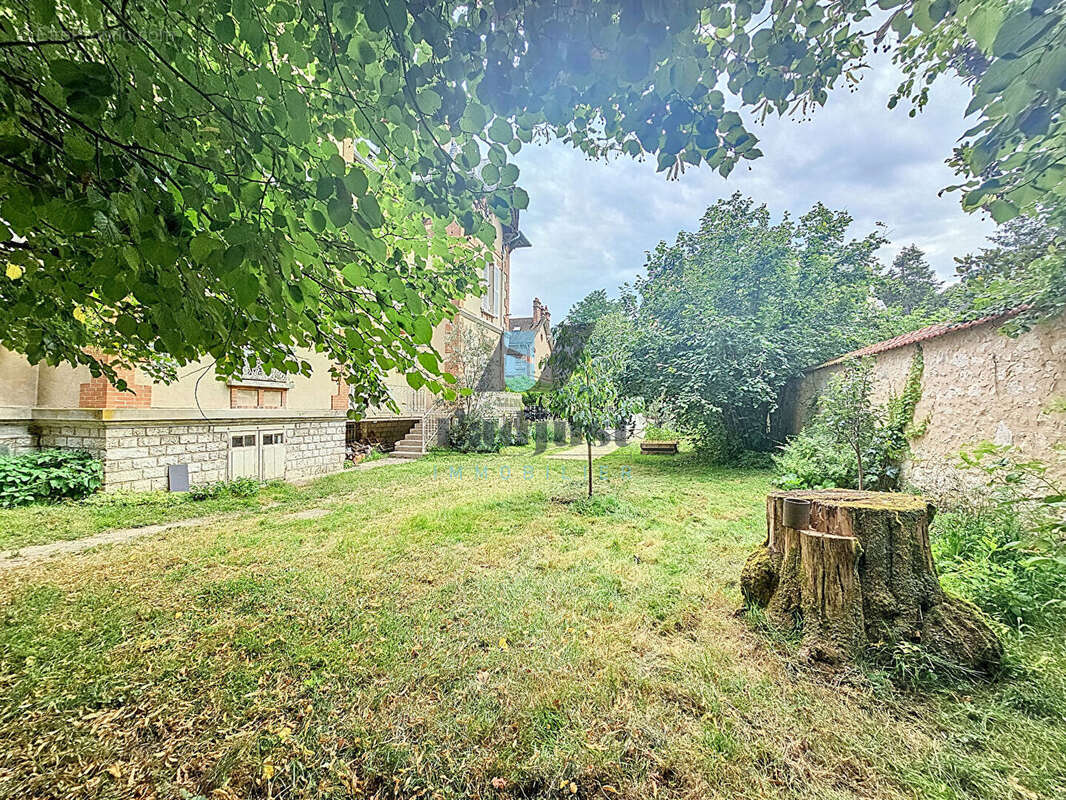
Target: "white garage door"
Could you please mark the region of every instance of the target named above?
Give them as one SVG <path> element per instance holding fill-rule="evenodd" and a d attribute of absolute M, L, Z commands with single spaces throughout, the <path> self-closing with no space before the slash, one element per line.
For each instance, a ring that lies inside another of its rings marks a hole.
<path fill-rule="evenodd" d="M 284 434 L 280 432 L 261 433 L 261 461 L 262 469 L 260 478 L 264 480 L 279 479 L 284 477 L 285 471 L 285 451 Z"/>
<path fill-rule="evenodd" d="M 231 434 L 229 457 L 229 474 L 231 479 L 243 477 L 259 478 L 259 449 L 258 445 L 259 439 L 258 432 Z"/>

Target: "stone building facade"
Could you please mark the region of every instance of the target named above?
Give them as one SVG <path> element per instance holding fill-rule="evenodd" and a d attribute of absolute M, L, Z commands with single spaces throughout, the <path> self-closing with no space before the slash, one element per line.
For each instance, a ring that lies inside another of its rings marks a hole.
<path fill-rule="evenodd" d="M 1066 394 L 1066 318 L 1063 314 L 1013 338 L 1000 331 L 1010 313 L 959 324 L 938 324 L 858 350 L 812 369 L 790 387 L 782 411 L 791 433 L 798 432 L 811 416 L 818 396 L 832 376 L 850 359 L 866 356 L 874 358 L 875 400 L 881 402 L 902 391 L 915 354 L 920 347 L 923 359 L 922 395 L 914 417 L 923 434 L 911 442 L 912 455 L 906 466 L 907 480 L 929 492 L 948 491 L 975 479 L 957 469 L 960 451 L 985 440 L 1014 447 L 1020 458 L 1045 461 L 1053 474 L 1066 479 L 1066 414 L 1060 409 Z"/>
<path fill-rule="evenodd" d="M 340 470 L 344 463 L 347 386 L 330 374 L 330 362 L 316 353 L 301 353 L 313 366 L 312 376 L 267 375 L 255 370 L 229 380 L 217 380 L 209 361 L 187 370 L 172 384 L 158 384 L 138 370 L 119 370 L 134 392 L 120 392 L 103 377 L 92 377 L 85 367 L 33 365 L 17 354 L 0 349 L 0 451 L 17 452 L 40 448 L 82 449 L 103 461 L 105 490 L 167 490 L 172 486 L 174 468 L 187 474 L 190 486 L 238 478 L 301 480 Z"/>

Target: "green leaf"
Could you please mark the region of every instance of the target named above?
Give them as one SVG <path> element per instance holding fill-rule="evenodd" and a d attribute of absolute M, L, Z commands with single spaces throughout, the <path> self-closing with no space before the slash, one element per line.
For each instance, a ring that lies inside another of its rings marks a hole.
<path fill-rule="evenodd" d="M 335 227 L 342 228 L 350 222 L 352 218 L 353 208 L 351 201 L 343 197 L 334 197 L 328 202 L 327 209 L 330 220 Z"/>
<path fill-rule="evenodd" d="M 513 131 L 509 121 L 501 117 L 496 117 L 489 128 L 488 135 L 491 140 L 501 144 L 508 144 L 513 138 Z"/>
<path fill-rule="evenodd" d="M 432 337 L 432 327 L 425 317 L 416 317 L 413 321 L 412 337 L 417 344 L 430 344 Z"/>
<path fill-rule="evenodd" d="M 327 222 L 325 216 L 317 209 L 312 209 L 308 215 L 308 222 L 311 228 L 317 233 L 321 233 L 325 230 Z"/>
<path fill-rule="evenodd" d="M 500 170 L 495 165 L 488 163 L 482 168 L 481 173 L 482 180 L 487 184 L 492 185 L 496 184 L 499 180 L 500 176 Z"/>
<path fill-rule="evenodd" d="M 1062 89 L 1066 89 L 1066 46 L 1061 46 L 1053 49 L 1042 57 L 1032 69 L 1029 79 L 1032 84 L 1042 90 L 1050 93 Z"/>
<path fill-rule="evenodd" d="M 432 352 L 422 352 L 418 354 L 417 359 L 424 369 L 428 372 L 435 375 L 440 373 L 440 370 L 436 354 Z"/>
<path fill-rule="evenodd" d="M 468 133 L 481 133 L 484 129 L 486 122 L 486 113 L 484 108 L 478 103 L 472 101 L 467 104 L 467 106 L 460 121 L 460 129 Z"/>
<path fill-rule="evenodd" d="M 359 212 L 363 217 L 372 229 L 379 227 L 383 224 L 383 219 L 379 205 L 376 199 L 373 195 L 367 195 L 360 199 L 358 206 Z"/>
<path fill-rule="evenodd" d="M 350 193 L 357 198 L 362 197 L 366 194 L 369 184 L 365 173 L 361 169 L 353 167 L 344 178 L 345 185 Z"/>
<path fill-rule="evenodd" d="M 1003 22 L 1005 13 L 1002 6 L 986 3 L 979 4 L 966 20 L 966 30 L 974 39 L 980 49 L 987 53 L 990 49 Z"/>
<path fill-rule="evenodd" d="M 222 42 L 227 43 L 231 42 L 235 39 L 236 33 L 235 26 L 232 18 L 227 15 L 220 18 L 214 25 L 214 32 L 217 39 Z"/>

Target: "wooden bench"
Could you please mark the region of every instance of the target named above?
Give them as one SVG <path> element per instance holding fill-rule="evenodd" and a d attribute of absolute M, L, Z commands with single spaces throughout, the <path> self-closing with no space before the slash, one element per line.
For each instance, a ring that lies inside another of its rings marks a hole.
<path fill-rule="evenodd" d="M 678 451 L 678 441 L 642 441 L 640 446 L 642 454 L 676 454 Z"/>

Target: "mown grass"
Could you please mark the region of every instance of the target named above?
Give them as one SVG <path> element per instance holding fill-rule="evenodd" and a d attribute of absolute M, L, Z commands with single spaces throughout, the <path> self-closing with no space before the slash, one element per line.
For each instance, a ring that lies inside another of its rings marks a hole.
<path fill-rule="evenodd" d="M 735 581 L 748 550 L 763 537 L 767 473 L 709 468 L 687 457 L 643 457 L 627 448 L 596 462 L 609 468 L 600 499 L 581 500 L 580 461 L 562 466 L 524 449 L 497 456 L 432 455 L 418 462 L 332 476 L 300 490 L 298 501 L 213 524 L 4 572 L 0 594 L 0 797 L 392 797 L 1051 798 L 1066 792 L 1066 651 L 1061 630 L 1011 640 L 1012 673 L 1001 683 L 902 691 L 875 672 L 824 673 L 799 666 L 788 643 L 769 637 L 734 612 L 741 602 Z M 295 506 L 326 509 L 314 519 L 291 515 Z"/>
<path fill-rule="evenodd" d="M 158 492 L 138 493 L 97 494 L 80 501 L 68 501 L 51 504 L 40 503 L 21 507 L 0 509 L 0 552 L 58 541 L 78 539 L 108 530 L 137 527 L 204 516 L 244 511 L 256 511 L 268 506 L 299 499 L 302 493 L 299 488 L 278 482 L 266 485 L 255 497 L 228 496 L 194 501 L 187 494 Z"/>

